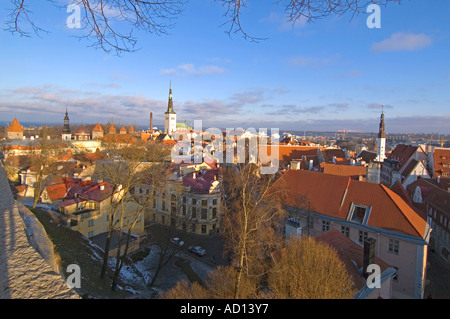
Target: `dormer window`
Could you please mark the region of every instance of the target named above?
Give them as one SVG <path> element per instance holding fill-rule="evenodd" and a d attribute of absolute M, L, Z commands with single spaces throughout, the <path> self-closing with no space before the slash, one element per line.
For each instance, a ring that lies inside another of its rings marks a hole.
<path fill-rule="evenodd" d="M 366 224 L 370 211 L 370 206 L 360 205 L 352 203 L 347 220 L 360 224 Z"/>

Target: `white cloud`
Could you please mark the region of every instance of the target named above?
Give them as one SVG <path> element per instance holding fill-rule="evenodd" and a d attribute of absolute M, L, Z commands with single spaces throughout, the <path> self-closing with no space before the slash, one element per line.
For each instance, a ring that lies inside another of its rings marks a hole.
<path fill-rule="evenodd" d="M 160 74 L 165 75 L 183 76 L 190 75 L 198 75 L 213 74 L 217 74 L 224 73 L 225 69 L 215 65 L 209 65 L 197 67 L 190 63 L 179 64 L 176 68 L 162 69 L 160 70 Z"/>
<path fill-rule="evenodd" d="M 371 48 L 371 50 L 378 53 L 382 52 L 399 51 L 412 51 L 419 50 L 428 46 L 432 44 L 431 38 L 423 33 L 417 34 L 399 32 L 391 35 L 391 37 L 380 42 L 374 43 Z"/>

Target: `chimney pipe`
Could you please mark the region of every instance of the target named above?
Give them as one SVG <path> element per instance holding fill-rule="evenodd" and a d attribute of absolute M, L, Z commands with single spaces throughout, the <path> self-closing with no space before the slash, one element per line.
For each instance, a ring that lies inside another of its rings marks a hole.
<path fill-rule="evenodd" d="M 150 112 L 150 126 L 149 130 L 152 131 L 153 129 L 153 121 L 152 112 Z"/>
<path fill-rule="evenodd" d="M 369 274 L 367 271 L 368 266 L 375 263 L 375 246 L 376 240 L 373 238 L 369 238 L 364 241 L 364 245 L 363 266 L 363 276 L 366 280 L 367 279 Z"/>

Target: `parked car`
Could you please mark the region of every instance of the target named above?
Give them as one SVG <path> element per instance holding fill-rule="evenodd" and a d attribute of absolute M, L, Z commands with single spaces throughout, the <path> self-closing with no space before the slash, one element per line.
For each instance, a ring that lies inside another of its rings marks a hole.
<path fill-rule="evenodd" d="M 172 238 L 171 241 L 173 244 L 180 246 L 183 246 L 184 244 L 184 240 L 183 242 L 180 238 L 176 237 L 174 238 Z"/>
<path fill-rule="evenodd" d="M 198 256 L 202 256 L 206 255 L 206 250 L 203 248 L 199 246 L 191 246 L 188 248 L 189 252 L 190 252 Z"/>

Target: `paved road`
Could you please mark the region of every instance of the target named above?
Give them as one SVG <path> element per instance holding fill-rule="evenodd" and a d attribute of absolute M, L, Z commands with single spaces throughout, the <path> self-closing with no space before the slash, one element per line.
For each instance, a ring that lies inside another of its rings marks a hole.
<path fill-rule="evenodd" d="M 171 248 L 176 246 L 169 242 L 171 238 L 176 237 L 180 238 L 185 244 L 179 249 L 174 257 L 162 269 L 156 281 L 154 286 L 161 291 L 165 291 L 175 286 L 177 282 L 183 279 L 189 281 L 199 281 L 203 282 L 207 280 L 209 272 L 214 269 L 217 265 L 227 265 L 227 259 L 222 256 L 223 248 L 223 239 L 218 235 L 210 235 L 202 236 L 188 233 L 176 230 L 160 225 L 153 225 L 147 228 L 147 238 L 141 244 L 141 248 L 155 245 L 162 246 L 169 244 Z M 192 245 L 198 245 L 202 247 L 207 251 L 206 255 L 201 257 L 193 254 L 188 251 L 188 247 Z"/>

